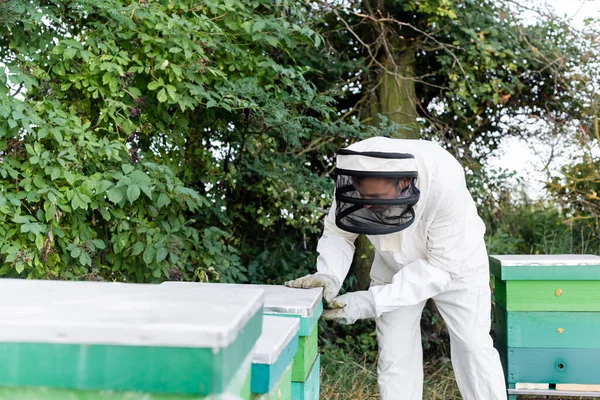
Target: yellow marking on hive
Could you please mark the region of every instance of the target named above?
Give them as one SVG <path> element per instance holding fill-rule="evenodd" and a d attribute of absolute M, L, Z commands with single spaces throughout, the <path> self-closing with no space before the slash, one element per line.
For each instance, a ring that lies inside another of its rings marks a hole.
<path fill-rule="evenodd" d="M 560 296 L 562 293 L 563 292 L 562 289 L 558 288 L 560 289 L 556 289 L 555 294 L 556 296 Z"/>
<path fill-rule="evenodd" d="M 564 332 L 564 328 L 558 328 L 557 330 L 559 334 L 562 334 Z"/>

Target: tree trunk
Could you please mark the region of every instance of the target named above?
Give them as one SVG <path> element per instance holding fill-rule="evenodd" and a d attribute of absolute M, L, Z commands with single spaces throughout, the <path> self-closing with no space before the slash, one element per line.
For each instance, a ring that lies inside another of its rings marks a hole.
<path fill-rule="evenodd" d="M 394 136 L 400 138 L 419 138 L 419 133 L 417 123 L 416 97 L 414 82 L 414 50 L 401 39 L 396 38 L 392 41 L 394 45 L 392 50 L 394 58 L 385 57 L 379 62 L 385 67 L 380 69 L 380 74 L 375 83 L 376 89 L 368 92 L 366 106 L 361 115 L 362 119 L 373 125 L 378 125 L 380 121 L 378 113 L 403 126 Z M 356 249 L 351 267 L 350 274 L 356 277 L 356 282 L 352 287 L 356 290 L 364 290 L 368 288 L 370 283 L 370 270 L 374 255 L 374 249 L 366 236 L 360 234 L 355 243 Z"/>

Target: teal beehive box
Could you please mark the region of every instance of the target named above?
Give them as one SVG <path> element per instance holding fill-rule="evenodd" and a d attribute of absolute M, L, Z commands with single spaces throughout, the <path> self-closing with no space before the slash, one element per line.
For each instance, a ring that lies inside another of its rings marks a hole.
<path fill-rule="evenodd" d="M 299 289 L 280 286 L 260 286 L 265 292 L 265 304 L 264 309 L 265 315 L 271 315 L 279 317 L 296 319 L 300 321 L 299 343 L 292 367 L 292 400 L 311 400 L 319 398 L 320 388 L 320 361 L 318 351 L 318 321 L 323 311 L 322 294 L 322 289 Z"/>
<path fill-rule="evenodd" d="M 298 337 L 299 321 L 295 319 L 281 318 L 266 315 L 263 320 L 262 333 L 257 343 L 252 362 L 251 377 L 252 400 L 291 400 L 291 370 L 293 360 L 298 348 Z"/>
<path fill-rule="evenodd" d="M 318 398 L 320 383 L 318 356 L 318 321 L 323 312 L 322 293 L 322 288 L 306 289 L 291 288 L 280 285 L 251 285 L 227 284 L 227 286 L 251 287 L 258 288 L 264 291 L 264 316 L 273 316 L 294 319 L 299 321 L 298 344 L 298 349 L 294 357 L 291 373 L 293 385 L 296 389 L 295 393 L 304 393 L 306 387 L 306 393 L 316 393 Z M 193 289 L 197 283 L 165 282 L 160 286 L 170 286 L 175 285 L 180 287 Z M 312 378 L 307 384 L 308 378 Z M 291 399 L 295 399 L 294 394 Z"/>
<path fill-rule="evenodd" d="M 320 355 L 317 355 L 317 357 L 312 365 L 308 375 L 304 382 L 292 382 L 292 399 L 297 400 L 318 400 L 320 396 Z"/>
<path fill-rule="evenodd" d="M 320 385 L 319 368 L 314 368 L 316 362 L 318 366 L 318 321 L 323 312 L 322 293 L 322 288 L 306 289 L 291 288 L 280 285 L 254 285 L 226 284 L 226 286 L 237 287 L 251 287 L 260 289 L 264 291 L 264 306 L 263 311 L 265 316 L 273 316 L 298 320 L 300 324 L 299 328 L 298 349 L 294 357 L 291 373 L 292 377 L 292 382 L 300 384 L 303 392 L 305 383 L 310 377 L 314 377 L 310 382 L 313 388 L 316 384 L 318 394 Z M 180 282 L 165 282 L 159 286 L 176 286 L 193 290 L 199 284 Z M 316 392 L 312 390 L 307 392 Z"/>
<path fill-rule="evenodd" d="M 125 284 L 120 283 L 11 280 L 0 280 L 0 306 L 2 314 L 0 321 L 0 399 L 23 400 L 45 399 L 94 400 L 150 400 L 249 399 L 251 358 L 262 329 L 263 290 L 254 288 L 222 288 L 207 286 L 194 291 L 179 292 L 176 287 L 169 288 L 158 285 Z"/>
<path fill-rule="evenodd" d="M 496 346 L 501 356 L 509 389 L 509 398 L 515 400 L 517 394 L 600 397 L 600 257 L 591 255 L 495 255 L 490 257 L 490 267 L 494 277 L 495 295 L 495 318 Z"/>

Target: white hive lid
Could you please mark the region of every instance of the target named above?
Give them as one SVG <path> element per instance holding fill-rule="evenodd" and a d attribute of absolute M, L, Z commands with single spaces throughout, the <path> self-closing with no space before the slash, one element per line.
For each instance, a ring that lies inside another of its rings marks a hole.
<path fill-rule="evenodd" d="M 236 339 L 240 330 L 262 308 L 264 297 L 263 290 L 250 287 L 198 286 L 199 290 L 180 292 L 177 287 L 163 287 L 159 285 L 98 282 L 42 281 L 11 279 L 0 279 L 0 342 L 57 343 L 146 346 L 186 347 L 220 349 L 229 345 Z"/>
<path fill-rule="evenodd" d="M 297 318 L 286 318 L 274 316 L 264 316 L 261 335 L 258 340 L 253 358 L 253 363 L 258 364 L 273 364 L 278 360 L 282 352 L 286 347 L 294 338 L 298 334 L 300 322 Z"/>
<path fill-rule="evenodd" d="M 296 315 L 302 317 L 311 317 L 317 308 L 322 298 L 322 288 L 304 289 L 291 288 L 281 285 L 265 285 L 243 284 L 225 284 L 232 287 L 249 287 L 262 289 L 265 293 L 264 304 L 264 313 L 273 314 L 287 314 Z M 200 283 L 188 282 L 163 282 L 160 286 L 178 286 L 183 289 L 184 288 L 194 289 Z M 206 285 L 224 285 L 223 283 L 203 284 Z"/>
<path fill-rule="evenodd" d="M 322 298 L 322 288 L 304 289 L 290 288 L 285 286 L 275 285 L 253 285 L 265 291 L 265 299 L 264 312 L 276 314 L 289 314 L 298 315 L 304 317 L 308 317 L 312 316 Z"/>
<path fill-rule="evenodd" d="M 600 257 L 593 255 L 560 254 L 556 255 L 491 255 L 491 257 L 499 261 L 501 266 L 581 266 L 585 265 L 600 266 Z"/>

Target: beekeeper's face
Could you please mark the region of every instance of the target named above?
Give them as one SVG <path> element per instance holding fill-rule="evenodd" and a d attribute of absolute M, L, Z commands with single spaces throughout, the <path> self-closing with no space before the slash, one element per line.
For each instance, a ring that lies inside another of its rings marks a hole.
<path fill-rule="evenodd" d="M 353 183 L 354 188 L 360 193 L 361 198 L 374 200 L 393 199 L 397 199 L 401 197 L 401 193 L 410 184 L 410 178 L 399 179 L 395 178 L 365 177 L 358 180 L 354 178 Z M 376 206 L 372 205 L 364 205 L 365 208 L 369 208 L 374 212 L 380 213 L 384 211 L 389 207 L 380 205 Z"/>

